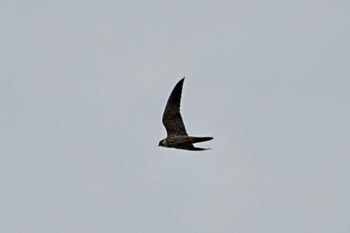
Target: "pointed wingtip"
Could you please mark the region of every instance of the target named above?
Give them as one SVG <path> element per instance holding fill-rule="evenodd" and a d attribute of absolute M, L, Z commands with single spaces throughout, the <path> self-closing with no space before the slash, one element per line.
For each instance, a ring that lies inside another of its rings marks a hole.
<path fill-rule="evenodd" d="M 184 78 L 183 78 L 179 81 L 178 82 L 176 86 L 178 85 L 183 86 L 184 80 Z"/>
<path fill-rule="evenodd" d="M 181 85 L 182 86 L 184 82 L 185 77 L 184 77 L 180 80 L 179 80 L 176 86 L 179 85 Z"/>

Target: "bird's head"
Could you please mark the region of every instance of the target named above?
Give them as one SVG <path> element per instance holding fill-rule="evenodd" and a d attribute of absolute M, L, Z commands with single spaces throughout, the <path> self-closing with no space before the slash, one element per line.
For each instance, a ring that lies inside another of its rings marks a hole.
<path fill-rule="evenodd" d="M 159 146 L 161 146 L 166 147 L 167 145 L 166 140 L 164 139 L 160 141 L 158 145 Z"/>

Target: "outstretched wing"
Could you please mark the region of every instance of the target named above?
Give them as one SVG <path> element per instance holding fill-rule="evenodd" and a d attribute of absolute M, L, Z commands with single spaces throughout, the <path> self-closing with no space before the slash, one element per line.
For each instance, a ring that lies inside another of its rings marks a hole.
<path fill-rule="evenodd" d="M 182 91 L 183 81 L 184 83 L 184 78 L 177 83 L 169 97 L 168 101 L 167 102 L 163 116 L 162 122 L 166 129 L 168 137 L 170 135 L 187 135 L 187 133 L 180 112 L 180 104 Z"/>

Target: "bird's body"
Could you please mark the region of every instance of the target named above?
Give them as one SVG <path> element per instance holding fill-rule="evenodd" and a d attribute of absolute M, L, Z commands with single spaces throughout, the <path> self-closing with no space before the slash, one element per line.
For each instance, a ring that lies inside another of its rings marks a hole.
<path fill-rule="evenodd" d="M 163 124 L 167 131 L 167 137 L 159 142 L 159 146 L 180 149 L 199 151 L 204 150 L 208 150 L 204 148 L 198 148 L 193 146 L 194 143 L 202 142 L 212 140 L 214 137 L 197 137 L 189 136 L 186 131 L 180 112 L 180 105 L 182 89 L 184 79 L 183 77 L 177 84 L 174 88 L 167 102 L 163 116 Z"/>

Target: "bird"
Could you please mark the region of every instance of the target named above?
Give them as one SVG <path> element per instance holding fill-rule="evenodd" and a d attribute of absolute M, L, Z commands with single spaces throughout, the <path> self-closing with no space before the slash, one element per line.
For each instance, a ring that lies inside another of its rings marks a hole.
<path fill-rule="evenodd" d="M 202 148 L 196 147 L 192 144 L 196 143 L 208 141 L 213 139 L 213 137 L 202 137 L 190 136 L 187 134 L 185 126 L 182 117 L 180 113 L 180 106 L 182 90 L 183 85 L 185 77 L 178 82 L 172 91 L 167 102 L 162 118 L 162 122 L 167 132 L 167 137 L 163 139 L 159 142 L 158 146 L 179 149 L 194 151 L 201 151 L 211 149 L 209 148 Z"/>

